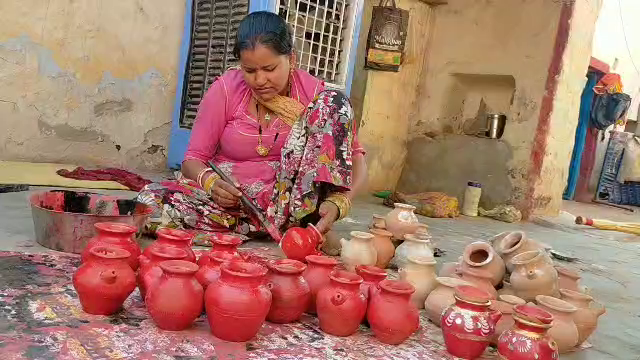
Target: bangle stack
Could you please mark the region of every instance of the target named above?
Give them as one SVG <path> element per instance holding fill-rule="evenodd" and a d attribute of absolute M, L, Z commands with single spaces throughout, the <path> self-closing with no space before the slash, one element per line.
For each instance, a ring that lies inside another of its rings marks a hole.
<path fill-rule="evenodd" d="M 204 180 L 204 184 L 203 187 L 207 194 L 212 195 L 211 191 L 216 181 L 222 178 L 217 174 L 213 173 L 208 177 Z"/>
<path fill-rule="evenodd" d="M 343 193 L 332 193 L 327 197 L 326 201 L 331 202 L 337 206 L 339 211 L 339 216 L 337 220 L 340 220 L 344 218 L 348 215 L 351 204 L 351 200 Z"/>
<path fill-rule="evenodd" d="M 204 186 L 202 182 L 203 177 L 206 173 L 214 171 L 212 169 L 205 167 L 198 173 L 196 180 L 197 184 L 204 188 Z"/>

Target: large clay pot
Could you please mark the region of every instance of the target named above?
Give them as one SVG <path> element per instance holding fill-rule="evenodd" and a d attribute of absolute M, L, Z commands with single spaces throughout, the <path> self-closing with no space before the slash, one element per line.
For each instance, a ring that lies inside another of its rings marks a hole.
<path fill-rule="evenodd" d="M 573 320 L 573 316 L 577 309 L 575 306 L 565 301 L 549 296 L 543 295 L 539 295 L 535 298 L 537 303 L 543 310 L 547 311 L 552 315 L 554 320 L 548 334 L 557 344 L 559 354 L 565 353 L 572 349 L 578 344 L 579 338 L 578 330 Z"/>
<path fill-rule="evenodd" d="M 510 283 L 517 296 L 527 301 L 533 301 L 537 295 L 541 295 L 558 296 L 557 286 L 558 274 L 554 267 L 546 261 L 541 250 L 535 250 L 522 253 L 514 257 L 511 262 L 514 266 L 513 270 L 510 276 Z"/>
<path fill-rule="evenodd" d="M 385 217 L 381 215 L 377 214 L 373 214 L 372 217 L 372 221 L 370 225 L 369 224 L 369 229 L 386 229 L 385 221 Z"/>
<path fill-rule="evenodd" d="M 416 289 L 411 296 L 411 302 L 419 309 L 424 308 L 425 301 L 427 297 L 438 285 L 436 278 L 435 268 L 436 262 L 430 258 L 424 258 L 414 255 L 410 255 L 407 260 L 404 267 L 399 270 L 400 279 L 408 282 Z"/>
<path fill-rule="evenodd" d="M 481 268 L 467 267 L 461 269 L 461 278 L 466 281 L 483 290 L 490 294 L 491 299 L 497 299 L 497 292 L 492 283 L 492 274 L 488 271 Z"/>
<path fill-rule="evenodd" d="M 432 322 L 438 326 L 440 326 L 441 315 L 445 309 L 455 302 L 454 295 L 454 287 L 461 285 L 472 285 L 468 282 L 458 278 L 448 277 L 437 277 L 436 280 L 438 285 L 428 296 L 424 304 L 427 316 Z"/>
<path fill-rule="evenodd" d="M 525 233 L 521 231 L 515 231 L 508 234 L 501 239 L 498 246 L 498 253 L 502 258 L 508 271 L 511 272 L 514 266 L 511 263 L 511 259 L 524 252 L 543 249 L 536 241 L 527 237 Z"/>
<path fill-rule="evenodd" d="M 329 285 L 321 289 L 316 298 L 317 314 L 320 328 L 326 333 L 338 336 L 349 336 L 356 332 L 365 315 L 367 307 L 367 301 L 360 290 L 360 285 L 363 280 L 359 275 L 342 270 L 334 270 L 329 276 L 331 281 Z"/>
<path fill-rule="evenodd" d="M 358 265 L 355 269 L 357 274 L 363 278 L 363 281 L 360 287 L 361 291 L 365 297 L 370 300 L 371 292 L 376 291 L 378 285 L 381 281 L 386 279 L 387 275 L 388 275 L 386 271 L 377 267 L 368 265 Z"/>
<path fill-rule="evenodd" d="M 209 285 L 205 293 L 205 305 L 208 321 L 213 335 L 223 340 L 237 342 L 248 341 L 256 335 L 262 326 L 270 309 L 272 294 L 264 283 L 267 272 L 266 268 L 257 264 L 244 262 L 239 260 L 234 260 L 221 265 L 221 276 L 217 281 Z"/>
<path fill-rule="evenodd" d="M 97 232 L 95 236 L 90 239 L 87 245 L 82 251 L 81 258 L 83 263 L 87 261 L 90 256 L 90 250 L 97 246 L 107 246 L 119 248 L 128 251 L 130 255 L 127 261 L 133 270 L 137 270 L 139 266 L 139 262 L 138 258 L 141 253 L 140 246 L 135 242 L 134 238 L 137 228 L 131 225 L 121 223 L 107 222 L 102 223 L 96 223 L 94 226 Z"/>
<path fill-rule="evenodd" d="M 151 250 L 159 246 L 167 246 L 181 249 L 187 252 L 186 261 L 196 262 L 196 256 L 191 247 L 191 243 L 193 236 L 189 233 L 183 230 L 168 228 L 160 228 L 156 233 L 157 235 L 157 239 L 143 251 L 143 256 L 150 257 Z"/>
<path fill-rule="evenodd" d="M 142 255 L 139 257 L 140 263 L 140 268 L 137 274 L 137 282 L 141 297 L 144 302 L 147 290 L 154 285 L 161 279 L 162 271 L 159 266 L 159 263 L 168 260 L 185 260 L 188 255 L 185 250 L 172 246 L 161 245 L 150 249 L 149 256 Z"/>
<path fill-rule="evenodd" d="M 502 288 L 497 291 L 498 295 L 498 296 L 505 295 L 514 295 L 515 297 L 515 292 L 512 287 L 510 282 L 506 280 L 503 280 L 502 284 Z"/>
<path fill-rule="evenodd" d="M 302 276 L 306 281 L 309 286 L 311 295 L 311 300 L 307 309 L 306 312 L 310 314 L 316 314 L 316 296 L 319 291 L 330 283 L 329 276 L 339 262 L 335 259 L 330 257 L 318 255 L 310 255 L 305 258 L 308 265 Z"/>
<path fill-rule="evenodd" d="M 375 236 L 372 241 L 374 247 L 376 251 L 377 258 L 375 266 L 376 266 L 382 269 L 386 268 L 393 257 L 395 253 L 395 247 L 391 240 L 392 234 L 386 230 L 380 229 L 372 229 L 368 232 Z"/>
<path fill-rule="evenodd" d="M 302 275 L 307 266 L 303 263 L 299 261 L 290 259 L 281 259 L 268 263 L 269 272 L 267 275 L 267 286 L 270 290 L 272 295 L 272 300 L 269 312 L 267 316 L 267 320 L 274 323 L 288 323 L 297 321 L 308 307 L 311 300 L 311 294 L 309 286 Z"/>
<path fill-rule="evenodd" d="M 404 267 L 407 261 L 407 257 L 411 255 L 420 257 L 424 259 L 429 259 L 435 260 L 429 238 L 424 238 L 414 234 L 407 234 L 404 238 L 404 242 L 397 247 L 392 262 L 396 267 L 400 268 Z"/>
<path fill-rule="evenodd" d="M 402 343 L 419 328 L 419 311 L 410 301 L 410 297 L 414 290 L 413 286 L 407 282 L 394 280 L 382 280 L 379 285 L 379 290 L 372 295 L 367 312 L 367 320 L 376 338 L 383 343 L 387 344 L 396 345 Z"/>
<path fill-rule="evenodd" d="M 164 330 L 179 331 L 189 328 L 197 317 L 202 313 L 204 292 L 203 288 L 195 278 L 199 266 L 192 262 L 181 260 L 170 260 L 159 263 L 163 275 L 156 285 L 149 288 L 145 301 L 146 306 L 153 321 L 159 328 Z"/>
<path fill-rule="evenodd" d="M 463 285 L 455 287 L 455 303 L 447 308 L 442 315 L 441 324 L 445 345 L 448 352 L 457 357 L 465 359 L 475 359 L 480 357 L 489 344 L 495 330 L 495 326 L 501 317 L 501 312 L 490 309 L 491 295 L 485 291 L 474 286 Z"/>
<path fill-rule="evenodd" d="M 120 310 L 124 302 L 136 287 L 135 274 L 127 261 L 130 256 L 129 252 L 120 248 L 108 246 L 94 246 L 90 250 L 86 261 L 74 272 L 72 281 L 81 305 L 84 312 L 95 315 L 111 315 Z"/>
<path fill-rule="evenodd" d="M 553 316 L 548 312 L 534 305 L 516 305 L 513 309 L 513 318 L 515 323 L 513 327 L 503 332 L 498 341 L 498 355 L 501 359 L 516 360 L 556 360 L 559 358 L 557 345 L 547 333 L 553 320 Z"/>
<path fill-rule="evenodd" d="M 581 278 L 580 274 L 576 271 L 572 269 L 566 267 L 558 266 L 554 266 L 558 274 L 558 289 L 566 289 L 581 292 L 579 281 Z"/>
<path fill-rule="evenodd" d="M 341 259 L 347 270 L 352 272 L 355 271 L 355 266 L 360 265 L 375 265 L 377 260 L 377 254 L 372 241 L 374 237 L 372 234 L 358 231 L 352 231 L 350 234 L 352 238 L 348 241 L 342 238 L 340 241 L 342 246 L 341 253 Z"/>
<path fill-rule="evenodd" d="M 224 263 L 238 258 L 231 253 L 218 250 L 212 250 L 212 251 L 202 254 L 199 260 L 201 264 L 195 276 L 195 277 L 205 290 L 206 290 L 209 285 L 215 281 L 217 281 L 220 276 L 220 266 Z"/>
<path fill-rule="evenodd" d="M 488 271 L 491 275 L 491 282 L 493 286 L 496 286 L 502 282 L 506 269 L 503 260 L 494 250 L 489 243 L 481 242 L 473 242 L 465 247 L 463 254 L 462 268 L 469 267 L 479 268 Z"/>
<path fill-rule="evenodd" d="M 496 301 L 492 301 L 490 308 L 494 310 L 500 311 L 503 315 L 496 325 L 494 336 L 492 338 L 491 343 L 497 345 L 498 339 L 503 332 L 507 330 L 512 328 L 514 324 L 514 320 L 512 316 L 513 312 L 513 307 L 517 305 L 521 305 L 526 303 L 525 301 L 515 296 L 509 295 L 500 295 Z"/>
<path fill-rule="evenodd" d="M 414 214 L 415 206 L 399 203 L 394 203 L 395 208 L 385 216 L 385 221 L 386 229 L 392 233 L 394 238 L 400 240 L 404 239 L 404 235 L 414 233 L 419 223 L 417 216 Z"/>
<path fill-rule="evenodd" d="M 577 307 L 577 311 L 573 315 L 573 319 L 579 333 L 578 345 L 582 344 L 594 331 L 596 329 L 599 316 L 603 315 L 606 311 L 605 307 L 601 305 L 594 307 L 590 307 L 593 300 L 591 296 L 576 291 L 565 289 L 559 289 L 562 299 L 571 304 Z"/>
<path fill-rule="evenodd" d="M 307 255 L 319 255 L 318 247 L 322 242 L 322 234 L 310 223 L 307 228 L 293 227 L 287 230 L 284 235 L 280 244 L 283 251 L 287 258 L 304 262 Z"/>

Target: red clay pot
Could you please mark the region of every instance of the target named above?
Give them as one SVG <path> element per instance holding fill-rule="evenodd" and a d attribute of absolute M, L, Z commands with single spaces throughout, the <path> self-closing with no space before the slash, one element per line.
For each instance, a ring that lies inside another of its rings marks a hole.
<path fill-rule="evenodd" d="M 326 333 L 338 336 L 349 336 L 356 332 L 360 324 L 363 320 L 367 309 L 367 301 L 360 289 L 360 285 L 363 281 L 362 277 L 356 274 L 343 270 L 334 270 L 329 276 L 331 281 L 329 285 L 321 289 L 317 295 L 316 303 L 317 309 L 317 315 L 321 330 Z"/>
<path fill-rule="evenodd" d="M 318 255 L 308 255 L 305 259 L 308 265 L 306 269 L 303 273 L 303 277 L 308 284 L 311 292 L 311 300 L 306 312 L 310 314 L 316 314 L 316 296 L 319 291 L 330 283 L 329 275 L 339 263 L 336 259 L 330 257 Z"/>
<path fill-rule="evenodd" d="M 256 335 L 262 326 L 269 311 L 272 299 L 271 293 L 264 283 L 267 269 L 260 265 L 236 260 L 222 264 L 220 279 L 209 285 L 205 294 L 205 305 L 208 321 L 213 335 L 223 340 L 237 342 L 248 341 Z"/>
<path fill-rule="evenodd" d="M 385 280 L 388 274 L 385 270 L 377 267 L 378 266 L 363 265 L 359 265 L 355 267 L 356 273 L 362 277 L 363 281 L 360 288 L 365 298 L 369 299 L 372 293 L 378 289 L 377 285 L 383 280 Z"/>
<path fill-rule="evenodd" d="M 455 288 L 455 303 L 446 309 L 443 313 L 441 323 L 445 345 L 449 354 L 465 359 L 475 359 L 480 357 L 489 344 L 495 330 L 495 326 L 501 316 L 500 311 L 490 311 L 491 295 L 487 292 L 471 285 L 460 285 Z"/>
<path fill-rule="evenodd" d="M 120 223 L 108 222 L 97 223 L 93 226 L 96 228 L 97 234 L 89 240 L 81 255 L 82 262 L 85 263 L 90 256 L 90 250 L 97 246 L 105 246 L 116 247 L 125 250 L 131 254 L 127 260 L 127 262 L 134 271 L 138 269 L 139 265 L 138 257 L 141 253 L 140 247 L 135 241 L 133 237 L 138 229 L 131 225 Z"/>
<path fill-rule="evenodd" d="M 161 228 L 156 232 L 157 236 L 157 240 L 155 241 L 143 251 L 143 255 L 149 257 L 151 249 L 164 245 L 181 249 L 187 252 L 187 256 L 184 260 L 196 263 L 196 256 L 191 247 L 192 235 L 185 231 L 171 228 Z"/>
<path fill-rule="evenodd" d="M 212 247 L 212 251 L 219 251 L 227 253 L 239 259 L 243 259 L 242 258 L 238 251 L 238 246 L 242 244 L 243 241 L 242 238 L 236 235 L 228 234 L 216 234 L 212 240 L 213 245 Z"/>
<path fill-rule="evenodd" d="M 417 308 L 410 300 L 411 294 L 416 290 L 411 284 L 405 281 L 391 280 L 383 280 L 378 284 L 379 290 L 372 294 L 367 312 L 367 318 L 371 328 L 376 338 L 380 341 L 386 344 L 396 345 L 402 343 L 416 331 L 419 327 L 419 312 Z"/>
<path fill-rule="evenodd" d="M 309 286 L 302 276 L 302 274 L 307 266 L 303 263 L 299 261 L 290 259 L 283 259 L 268 263 L 269 271 L 266 284 L 270 290 L 272 295 L 272 300 L 269 312 L 267 316 L 267 320 L 274 323 L 288 323 L 297 321 L 308 307 L 311 300 L 311 294 Z"/>
<path fill-rule="evenodd" d="M 151 286 L 145 299 L 145 303 L 152 319 L 159 328 L 164 330 L 179 331 L 189 328 L 197 317 L 202 313 L 204 292 L 203 288 L 195 278 L 195 274 L 198 270 L 198 266 L 192 262 L 181 260 L 168 260 L 160 263 L 159 265 L 163 273 L 156 286 Z"/>
<path fill-rule="evenodd" d="M 147 290 L 154 285 L 161 279 L 162 271 L 159 267 L 159 263 L 168 260 L 183 260 L 187 258 L 187 251 L 171 246 L 161 245 L 153 248 L 149 251 L 149 257 L 142 255 L 139 257 L 140 263 L 140 268 L 137 274 L 137 282 L 141 297 L 144 302 Z"/>
<path fill-rule="evenodd" d="M 204 263 L 200 267 L 195 276 L 198 281 L 206 291 L 206 288 L 220 277 L 220 266 L 224 263 L 232 260 L 236 257 L 229 253 L 221 251 L 211 251 L 201 255 L 198 263 Z M 201 261 L 204 257 L 207 261 Z"/>
<path fill-rule="evenodd" d="M 113 246 L 93 246 L 89 252 L 87 260 L 76 271 L 73 276 L 73 285 L 76 291 L 83 310 L 87 313 L 95 315 L 111 315 L 121 309 L 123 303 L 136 287 L 135 275 L 127 261 L 130 256 L 128 251 Z"/>
<path fill-rule="evenodd" d="M 293 227 L 287 230 L 284 235 L 280 244 L 283 251 L 287 258 L 297 260 L 303 262 L 308 255 L 319 255 L 321 254 L 317 249 L 322 242 L 322 234 L 313 225 L 309 224 L 307 228 Z"/>
<path fill-rule="evenodd" d="M 515 322 L 514 326 L 502 334 L 498 341 L 498 353 L 501 358 L 512 360 L 556 360 L 559 358 L 557 345 L 547 334 L 548 329 L 550 328 L 554 317 L 548 312 L 536 306 L 523 304 L 514 306 L 514 311 L 513 318 Z"/>

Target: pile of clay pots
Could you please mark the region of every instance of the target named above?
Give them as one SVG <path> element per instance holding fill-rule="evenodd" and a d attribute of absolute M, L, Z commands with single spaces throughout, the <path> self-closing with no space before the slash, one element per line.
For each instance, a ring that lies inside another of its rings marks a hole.
<path fill-rule="evenodd" d="M 236 251 L 242 240 L 234 235 L 217 235 L 212 238 L 214 248 L 197 258 L 190 246 L 192 236 L 184 231 L 164 228 L 157 231 L 158 239 L 142 252 L 133 239 L 135 227 L 114 223 L 100 223 L 96 225 L 98 233 L 89 243 L 82 255 L 83 263 L 72 277 L 83 311 L 98 315 L 110 315 L 120 310 L 124 302 L 137 286 L 153 321 L 160 329 L 177 331 L 187 329 L 205 310 L 211 332 L 220 339 L 238 342 L 250 340 L 257 334 L 265 321 L 276 323 L 290 323 L 299 320 L 303 313 L 317 314 L 321 331 L 338 336 L 348 336 L 354 334 L 362 323 L 368 323 L 376 338 L 385 344 L 400 344 L 419 328 L 419 312 L 410 299 L 415 290 L 409 282 L 386 279 L 387 273 L 376 266 L 341 264 L 334 258 L 318 255 L 305 256 L 306 263 L 293 259 L 253 262 Z"/>

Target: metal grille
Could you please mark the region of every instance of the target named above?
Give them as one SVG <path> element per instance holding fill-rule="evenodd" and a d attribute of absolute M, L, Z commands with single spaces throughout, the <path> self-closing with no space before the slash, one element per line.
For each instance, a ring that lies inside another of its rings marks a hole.
<path fill-rule="evenodd" d="M 325 80 L 329 86 L 345 89 L 346 83 L 346 71 L 353 34 L 353 29 L 355 17 L 355 0 L 279 0 L 278 11 L 279 15 L 287 21 L 292 27 L 294 34 L 294 42 L 298 55 L 298 63 L 301 68 L 306 70 L 313 75 Z"/>
<path fill-rule="evenodd" d="M 191 38 L 188 62 L 182 99 L 182 106 L 180 120 L 181 127 L 191 128 L 195 119 L 198 106 L 205 92 L 218 76 L 222 75 L 227 68 L 238 64 L 232 53 L 238 25 L 241 20 L 248 12 L 249 0 L 194 0 L 193 5 Z"/>

